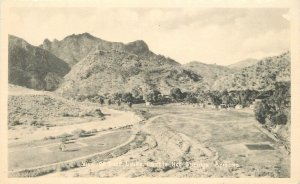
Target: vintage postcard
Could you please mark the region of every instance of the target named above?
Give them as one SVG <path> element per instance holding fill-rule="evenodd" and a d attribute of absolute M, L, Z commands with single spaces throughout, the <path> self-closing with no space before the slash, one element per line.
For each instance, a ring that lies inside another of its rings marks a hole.
<path fill-rule="evenodd" d="M 299 1 L 262 0 L 258 1 L 171 1 L 138 1 L 2 1 L 1 8 L 1 178 L 2 183 L 99 183 L 250 183 L 283 183 L 300 184 L 300 150 L 299 99 L 300 89 L 299 70 L 300 26 Z"/>

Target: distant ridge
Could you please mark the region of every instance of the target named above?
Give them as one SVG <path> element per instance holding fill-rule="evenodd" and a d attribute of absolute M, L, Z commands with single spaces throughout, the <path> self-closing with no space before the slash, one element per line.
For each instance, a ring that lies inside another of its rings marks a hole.
<path fill-rule="evenodd" d="M 235 69 L 242 69 L 246 67 L 254 65 L 258 62 L 260 61 L 257 59 L 252 58 L 248 58 L 248 59 L 243 60 L 233 64 L 227 66 L 230 68 Z"/>

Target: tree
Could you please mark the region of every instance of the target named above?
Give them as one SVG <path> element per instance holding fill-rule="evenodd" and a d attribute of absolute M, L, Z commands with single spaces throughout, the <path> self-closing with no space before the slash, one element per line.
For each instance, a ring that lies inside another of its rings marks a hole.
<path fill-rule="evenodd" d="M 287 123 L 288 121 L 288 117 L 287 113 L 289 113 L 290 103 L 290 83 L 288 82 L 279 82 L 275 84 L 275 88 L 274 92 L 272 91 L 267 91 L 263 93 L 268 94 L 269 97 L 267 97 L 255 107 L 255 116 L 258 121 L 263 124 L 266 123 L 266 119 L 270 120 L 271 126 L 280 124 L 283 125 Z"/>
<path fill-rule="evenodd" d="M 288 120 L 287 116 L 284 112 L 280 111 L 281 112 L 276 113 L 276 115 L 272 117 L 271 121 L 275 124 L 284 125 L 286 124 Z"/>
<path fill-rule="evenodd" d="M 143 95 L 142 96 L 143 93 L 142 88 L 138 87 L 136 87 L 132 89 L 131 93 L 133 97 L 133 98 L 138 99 L 142 99 Z"/>
<path fill-rule="evenodd" d="M 102 106 L 104 103 L 104 99 L 100 97 L 99 102 Z"/>
<path fill-rule="evenodd" d="M 207 96 L 208 94 L 202 90 L 201 89 L 197 89 L 196 94 L 197 92 L 197 101 L 201 103 L 204 103 L 207 99 L 208 97 Z"/>
<path fill-rule="evenodd" d="M 276 105 L 277 110 L 282 110 L 286 108 L 288 106 L 290 106 L 290 82 L 277 82 L 275 85 L 275 89 L 274 93 L 271 98 L 273 98 L 272 99 Z"/>
<path fill-rule="evenodd" d="M 184 97 L 184 96 L 180 89 L 178 88 L 172 88 L 170 92 L 170 96 L 174 99 L 172 100 L 178 101 L 182 100 Z"/>
<path fill-rule="evenodd" d="M 185 99 L 186 102 L 191 103 L 197 103 L 198 102 L 197 95 L 196 93 L 190 92 L 186 92 Z"/>
<path fill-rule="evenodd" d="M 127 103 L 128 102 L 132 102 L 133 100 L 133 95 L 129 92 L 125 93 L 123 93 L 122 96 L 122 101 Z"/>
<path fill-rule="evenodd" d="M 117 105 L 120 106 L 121 104 L 121 100 L 117 100 Z"/>
<path fill-rule="evenodd" d="M 238 94 L 238 100 L 239 104 L 245 107 L 245 106 L 249 106 L 252 102 L 254 100 L 255 96 L 257 96 L 255 92 L 248 89 L 247 90 L 239 91 Z"/>
<path fill-rule="evenodd" d="M 122 99 L 122 94 L 117 92 L 118 93 L 114 93 L 112 96 L 112 100 L 114 104 L 115 103 L 120 100 Z"/>
<path fill-rule="evenodd" d="M 236 105 L 238 102 L 238 100 L 235 93 L 233 92 L 229 94 L 229 104 L 231 104 Z"/>
<path fill-rule="evenodd" d="M 214 105 L 220 105 L 222 102 L 221 98 L 221 94 L 217 91 L 212 91 L 208 93 L 208 95 L 211 101 Z"/>
<path fill-rule="evenodd" d="M 127 106 L 131 108 L 132 106 L 132 102 L 128 102 L 127 104 L 129 105 Z"/>
<path fill-rule="evenodd" d="M 224 90 L 222 93 L 222 103 L 226 105 L 230 104 L 229 103 L 229 95 L 227 90 Z"/>
<path fill-rule="evenodd" d="M 268 115 L 268 109 L 264 102 L 262 102 L 258 104 L 255 107 L 255 117 L 258 122 L 262 124 L 265 124 L 266 123 L 266 119 Z"/>
<path fill-rule="evenodd" d="M 159 98 L 159 96 L 161 93 L 157 90 L 151 90 L 146 93 L 148 94 L 146 94 L 144 99 L 149 102 L 153 103 L 158 102 Z"/>

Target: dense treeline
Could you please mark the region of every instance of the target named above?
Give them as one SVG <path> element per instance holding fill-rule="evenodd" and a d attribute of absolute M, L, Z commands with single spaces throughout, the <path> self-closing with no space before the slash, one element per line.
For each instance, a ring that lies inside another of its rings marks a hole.
<path fill-rule="evenodd" d="M 243 107 L 248 107 L 253 104 L 253 103 L 258 96 L 262 94 L 272 94 L 274 91 L 267 91 L 245 90 L 241 90 L 229 91 L 225 90 L 221 91 L 203 91 L 199 89 L 195 92 L 187 91 L 183 92 L 180 88 L 175 88 L 171 89 L 169 94 L 163 94 L 157 90 L 149 90 L 146 92 L 138 88 L 130 92 L 118 93 L 99 95 L 93 95 L 85 96 L 81 95 L 76 97 L 76 100 L 81 101 L 87 100 L 90 101 L 103 104 L 105 101 L 109 104 L 114 104 L 129 103 L 136 104 L 143 103 L 147 102 L 154 105 L 159 105 L 169 103 L 176 103 L 203 104 L 219 106 L 219 105 L 223 104 L 227 107 L 233 107 L 237 105 L 241 105 Z"/>

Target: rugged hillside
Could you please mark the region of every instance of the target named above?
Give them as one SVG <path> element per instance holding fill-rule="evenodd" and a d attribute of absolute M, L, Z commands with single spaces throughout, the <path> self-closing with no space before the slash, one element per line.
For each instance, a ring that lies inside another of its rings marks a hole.
<path fill-rule="evenodd" d="M 140 56 L 123 51 L 114 50 L 106 51 L 95 49 L 85 58 L 73 66 L 72 70 L 65 77 L 65 81 L 57 91 L 67 96 L 103 94 L 108 93 L 110 94 L 118 92 L 130 92 L 134 89 L 138 89 L 143 93 L 149 90 L 157 89 L 158 90 L 165 94 L 169 94 L 171 88 L 178 87 L 184 90 L 192 90 L 201 85 L 202 77 L 190 71 L 185 69 L 179 64 L 171 60 L 167 62 L 169 60 L 162 56 L 152 55 L 152 57 L 147 56 L 147 57 Z M 137 48 L 134 45 L 133 48 Z"/>
<path fill-rule="evenodd" d="M 243 68 L 257 64 L 259 61 L 259 60 L 251 58 L 247 59 L 246 59 L 230 65 L 228 65 L 229 68 L 236 69 L 243 69 Z"/>
<path fill-rule="evenodd" d="M 265 90 L 269 89 L 273 89 L 275 82 L 280 81 L 290 81 L 290 72 L 291 68 L 290 59 L 290 52 L 286 52 L 278 56 L 270 57 L 260 60 L 257 64 L 245 68 L 240 71 L 230 75 L 219 78 L 213 85 L 213 89 L 217 90 L 221 90 L 226 89 L 230 90 L 237 89 L 235 90 L 248 89 Z"/>
<path fill-rule="evenodd" d="M 96 48 L 99 50 L 107 51 L 112 50 L 125 51 L 137 55 L 141 58 L 146 59 L 150 58 L 157 57 L 158 60 L 162 60 L 164 56 L 159 56 L 150 51 L 147 45 L 144 41 L 140 40 L 136 41 L 126 44 L 119 42 L 111 42 L 103 40 L 99 38 L 95 37 L 88 33 L 82 33 L 84 34 L 72 35 L 68 36 L 61 41 L 55 40 L 52 42 L 47 39 L 44 42 L 40 47 L 49 51 L 54 54 L 61 59 L 65 61 L 71 66 L 75 65 L 77 63 L 81 60 L 85 58 L 90 52 Z M 176 62 L 168 58 L 164 58 L 164 62 L 168 62 L 172 63 L 177 64 Z"/>
<path fill-rule="evenodd" d="M 191 70 L 197 74 L 201 75 L 203 78 L 204 82 L 206 82 L 210 87 L 214 82 L 214 81 L 223 76 L 228 75 L 236 71 L 237 70 L 233 69 L 223 66 L 212 64 L 207 64 L 200 62 L 195 61 L 188 63 L 184 67 L 190 70 Z"/>
<path fill-rule="evenodd" d="M 9 83 L 34 89 L 39 90 L 55 90 L 59 85 L 62 80 L 63 76 L 68 73 L 70 69 L 67 63 L 57 57 L 49 52 L 43 49 L 31 45 L 24 40 L 20 38 L 13 36 L 9 36 L 9 56 L 8 60 L 9 70 L 9 75 L 8 77 Z"/>
<path fill-rule="evenodd" d="M 8 98 L 8 112 L 9 110 L 8 118 L 8 122 L 9 126 L 22 124 L 43 123 L 48 120 L 52 118 L 59 117 L 83 117 L 87 116 L 102 117 L 103 115 L 100 110 L 92 107 L 88 108 L 82 106 L 77 103 L 73 103 L 62 99 L 55 98 L 54 96 L 42 95 L 19 95 L 15 96 L 11 94 Z"/>

